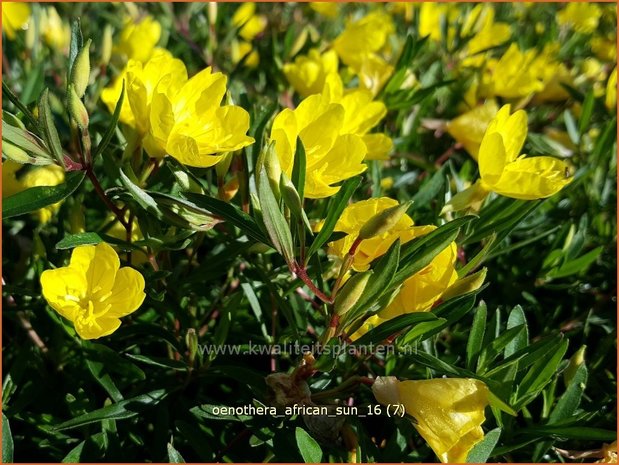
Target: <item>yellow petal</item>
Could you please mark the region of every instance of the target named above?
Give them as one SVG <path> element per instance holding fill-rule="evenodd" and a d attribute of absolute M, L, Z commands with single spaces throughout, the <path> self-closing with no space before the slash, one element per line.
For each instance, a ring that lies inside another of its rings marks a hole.
<path fill-rule="evenodd" d="M 209 113 L 213 111 L 220 105 L 226 90 L 227 77 L 221 73 L 212 73 L 210 67 L 201 71 L 184 84 L 178 95 L 174 99 L 174 111 L 176 118 L 179 122 L 189 118 L 193 118 L 197 115 L 201 116 Z"/>
<path fill-rule="evenodd" d="M 75 321 L 75 330 L 81 338 L 87 340 L 100 338 L 108 335 L 117 330 L 121 323 L 120 319 L 114 318 L 99 318 L 95 319 L 86 317 L 79 316 Z"/>
<path fill-rule="evenodd" d="M 473 379 L 437 379 L 413 381 L 398 381 L 391 377 L 377 379 L 373 387 L 374 395 L 380 403 L 403 404 L 406 412 L 415 418 L 416 422 L 414 426 L 443 463 L 465 463 L 469 452 L 484 436 L 481 426 L 485 420 L 484 409 L 488 404 L 489 390 L 483 382 Z"/>
<path fill-rule="evenodd" d="M 484 135 L 489 124 L 496 115 L 498 111 L 498 107 L 496 101 L 492 99 L 487 101 L 482 105 L 478 106 L 447 123 L 447 130 L 458 142 L 462 144 L 469 154 L 477 161 L 479 148 Z"/>
<path fill-rule="evenodd" d="M 491 186 L 492 190 L 497 193 L 505 196 L 519 199 L 528 200 L 550 197 L 572 181 L 569 175 L 569 166 L 564 162 L 552 157 L 539 156 L 539 157 L 522 158 L 505 166 L 503 176 Z"/>
<path fill-rule="evenodd" d="M 144 289 L 145 285 L 144 279 L 141 273 L 129 267 L 123 267 L 117 272 L 115 281 L 111 292 L 111 296 L 104 301 L 106 305 L 111 305 L 110 309 L 105 316 L 111 318 L 119 318 L 127 315 L 138 309 L 142 303 L 145 297 Z"/>
<path fill-rule="evenodd" d="M 487 132 L 481 143 L 479 153 L 479 168 L 481 177 L 483 181 L 491 185 L 497 181 L 501 176 L 507 162 L 503 139 L 500 134 L 496 132 L 490 133 Z"/>
<path fill-rule="evenodd" d="M 387 160 L 393 147 L 393 140 L 385 134 L 381 133 L 377 133 L 375 134 L 367 134 L 362 137 L 364 143 L 365 143 L 367 150 L 366 160 Z"/>
<path fill-rule="evenodd" d="M 62 267 L 54 270 L 47 270 L 42 273 L 40 279 L 43 296 L 51 307 L 55 310 L 62 316 L 73 322 L 81 309 L 80 305 L 80 301 L 86 294 L 88 289 L 88 285 L 85 274 L 80 270 L 70 267 Z"/>
<path fill-rule="evenodd" d="M 85 275 L 88 285 L 88 295 L 107 294 L 113 287 L 116 273 L 120 266 L 119 257 L 112 247 L 106 243 L 100 243 L 95 246 L 91 245 L 87 246 L 79 246 L 73 250 L 69 266 L 81 272 Z"/>

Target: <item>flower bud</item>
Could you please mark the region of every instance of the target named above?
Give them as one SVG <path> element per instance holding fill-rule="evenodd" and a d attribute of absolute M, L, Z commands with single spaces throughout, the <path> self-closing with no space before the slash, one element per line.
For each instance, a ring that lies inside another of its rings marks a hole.
<path fill-rule="evenodd" d="M 103 34 L 101 50 L 101 65 L 107 65 L 110 60 L 112 55 L 113 41 L 113 33 L 111 25 L 107 24 L 104 29 Z"/>
<path fill-rule="evenodd" d="M 389 231 L 396 225 L 412 204 L 412 200 L 387 209 L 380 212 L 373 216 L 364 224 L 360 230 L 358 237 L 361 240 L 369 239 L 375 236 L 381 235 Z"/>
<path fill-rule="evenodd" d="M 79 128 L 83 130 L 87 128 L 89 123 L 89 117 L 88 113 L 73 84 L 70 83 L 68 93 L 68 103 L 69 111 L 71 118 L 75 121 Z"/>
<path fill-rule="evenodd" d="M 566 386 L 570 384 L 576 373 L 576 372 L 581 365 L 585 363 L 584 354 L 585 356 L 586 345 L 582 345 L 572 356 L 569 360 L 568 366 L 566 368 L 563 374 L 564 381 Z"/>
<path fill-rule="evenodd" d="M 459 279 L 444 292 L 440 298 L 444 301 L 477 290 L 483 285 L 487 272 L 487 268 L 483 268 L 475 273 L 466 277 Z"/>
<path fill-rule="evenodd" d="M 363 273 L 358 273 L 351 277 L 337 294 L 334 305 L 334 311 L 338 316 L 342 316 L 348 312 L 359 300 L 365 289 L 372 272 L 368 271 Z"/>
<path fill-rule="evenodd" d="M 221 158 L 219 162 L 215 165 L 216 173 L 218 178 L 222 178 L 226 175 L 229 170 L 233 157 L 233 152 L 226 152 Z"/>
<path fill-rule="evenodd" d="M 218 7 L 217 2 L 208 2 L 208 20 L 210 25 L 213 26 L 216 24 L 218 9 Z"/>
<path fill-rule="evenodd" d="M 73 64 L 71 71 L 71 83 L 75 88 L 75 92 L 79 98 L 83 97 L 87 88 L 90 76 L 90 64 L 89 49 L 92 41 L 88 39 L 82 48 L 78 53 Z"/>
<path fill-rule="evenodd" d="M 264 161 L 264 165 L 271 187 L 276 198 L 280 198 L 280 190 L 279 185 L 282 172 L 278 157 L 275 148 L 275 144 L 270 144 L 267 148 L 265 154 Z"/>
<path fill-rule="evenodd" d="M 189 328 L 186 334 L 185 339 L 186 344 L 188 351 L 189 359 L 190 363 L 193 363 L 198 349 L 198 337 L 196 332 L 194 328 Z"/>

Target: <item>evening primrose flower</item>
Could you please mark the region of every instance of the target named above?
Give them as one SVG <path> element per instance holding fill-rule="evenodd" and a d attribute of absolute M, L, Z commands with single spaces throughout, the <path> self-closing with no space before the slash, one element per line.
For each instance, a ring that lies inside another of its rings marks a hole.
<path fill-rule="evenodd" d="M 343 260 L 357 238 L 362 227 L 375 215 L 387 209 L 399 205 L 397 200 L 386 197 L 379 197 L 353 203 L 345 208 L 335 226 L 334 231 L 348 233 L 345 237 L 329 244 L 329 254 L 338 256 Z M 401 243 L 408 242 L 419 234 L 420 228 L 415 229 L 413 220 L 405 213 L 390 230 L 384 233 L 362 241 L 357 248 L 351 267 L 356 271 L 364 271 L 368 270 L 372 261 L 386 253 L 393 243 L 399 239 Z"/>
<path fill-rule="evenodd" d="M 511 35 L 511 30 L 508 24 L 494 21 L 495 11 L 491 4 L 480 4 L 475 6 L 467 18 L 462 28 L 461 36 L 465 37 L 474 34 L 467 43 L 465 52 L 467 56 L 462 63 L 465 66 L 481 66 L 485 60 L 484 54 L 479 53 L 499 45 L 510 39 Z"/>
<path fill-rule="evenodd" d="M 447 132 L 458 141 L 473 158 L 477 160 L 480 145 L 486 130 L 491 121 L 496 115 L 498 111 L 498 105 L 494 99 L 489 99 L 484 103 L 460 115 L 446 124 Z"/>
<path fill-rule="evenodd" d="M 139 61 L 130 60 L 125 71 L 110 88 L 103 90 L 102 98 L 112 112 L 122 83 L 121 78 L 126 80 L 126 96 L 120 115 L 121 121 L 135 128 L 143 139 L 144 148 L 152 158 L 161 158 L 167 154 L 188 166 L 209 167 L 220 161 L 224 153 L 237 150 L 253 143 L 254 139 L 246 135 L 249 125 L 249 114 L 239 106 L 231 105 L 219 106 L 226 91 L 227 77 L 221 73 L 213 73 L 210 66 L 189 79 L 183 62 L 173 58 L 169 52 L 159 49 L 144 66 Z"/>
<path fill-rule="evenodd" d="M 568 164 L 553 157 L 543 156 L 526 158 L 520 153 L 527 134 L 527 114 L 521 109 L 510 115 L 511 105 L 504 105 L 487 128 L 479 149 L 478 160 L 481 179 L 472 186 L 454 196 L 446 206 L 444 211 L 461 210 L 484 199 L 490 191 L 508 197 L 525 200 L 530 200 L 549 197 L 571 182 Z"/>
<path fill-rule="evenodd" d="M 573 3 L 568 3 L 562 10 L 557 13 L 557 21 L 559 25 L 571 27 L 578 32 L 588 34 L 596 30 L 598 26 L 599 20 L 602 14 L 602 11 L 599 6 L 594 3 L 582 2 L 575 2 Z"/>
<path fill-rule="evenodd" d="M 489 390 L 483 382 L 475 379 L 443 378 L 436 379 L 400 381 L 393 377 L 377 377 L 372 387 L 373 393 L 378 402 L 384 405 L 403 405 L 406 413 L 415 419 L 414 426 L 443 463 L 465 463 L 468 455 L 472 448 L 483 439 L 484 433 L 481 426 L 485 420 L 484 408 L 489 404 Z"/>
<path fill-rule="evenodd" d="M 95 246 L 80 246 L 74 249 L 68 266 L 44 271 L 40 278 L 43 296 L 51 307 L 62 316 L 72 322 L 78 335 L 83 339 L 96 339 L 113 333 L 121 324 L 120 318 L 129 315 L 139 308 L 145 297 L 144 289 L 145 285 L 143 276 L 137 271 L 129 267 L 121 267 L 117 253 L 107 243 L 101 243 Z"/>
<path fill-rule="evenodd" d="M 256 4 L 252 2 L 247 3 L 244 3 L 237 8 L 232 18 L 232 25 L 240 28 L 239 34 L 245 41 L 251 41 L 266 28 L 267 22 L 266 16 L 262 15 L 255 15 Z"/>
<path fill-rule="evenodd" d="M 147 61 L 151 56 L 160 38 L 162 29 L 160 23 L 151 16 L 147 15 L 139 20 L 134 20 L 130 18 L 126 18 L 124 24 L 119 40 L 113 49 L 113 53 L 120 55 L 126 60 L 136 60 L 143 63 Z"/>
<path fill-rule="evenodd" d="M 616 106 L 617 98 L 617 67 L 615 67 L 608 79 L 606 92 L 605 103 L 606 107 L 610 110 L 614 110 Z"/>
<path fill-rule="evenodd" d="M 325 85 L 325 81 L 328 75 L 337 73 L 338 69 L 338 58 L 337 53 L 333 50 L 329 50 L 322 54 L 316 49 L 310 49 L 307 55 L 300 55 L 296 57 L 294 63 L 288 63 L 284 64 L 283 71 L 288 81 L 299 95 L 304 98 L 310 95 L 320 93 Z"/>
<path fill-rule="evenodd" d="M 344 31 L 333 41 L 333 48 L 341 59 L 359 78 L 361 85 L 376 95 L 393 72 L 394 68 L 378 53 L 387 48 L 389 35 L 393 33 L 395 29 L 391 16 L 382 11 L 376 10 L 357 21 L 348 23 Z"/>
<path fill-rule="evenodd" d="M 341 104 L 328 102 L 322 95 L 317 94 L 304 99 L 295 110 L 285 109 L 274 118 L 270 139 L 275 142 L 275 148 L 282 170 L 290 177 L 293 170 L 297 139 L 299 136 L 305 148 L 306 160 L 305 196 L 309 198 L 322 198 L 332 196 L 341 188 L 335 184 L 364 172 L 367 167 L 362 163 L 368 151 L 361 136 L 354 134 L 346 134 L 342 131 L 345 114 L 345 109 Z"/>
<path fill-rule="evenodd" d="M 532 49 L 522 52 L 515 43 L 512 43 L 508 49 L 499 60 L 493 59 L 488 61 L 486 69 L 483 78 L 483 94 L 489 97 L 498 96 L 506 98 L 521 98 L 540 91 L 544 88 L 544 83 L 538 73 L 539 69 L 532 66 L 536 58 L 536 51 Z"/>
<path fill-rule="evenodd" d="M 18 30 L 26 29 L 31 13 L 30 7 L 27 3 L 8 2 L 2 2 L 2 28 L 9 40 L 14 40 Z"/>
<path fill-rule="evenodd" d="M 373 95 L 371 91 L 364 89 L 344 89 L 342 81 L 338 74 L 332 74 L 327 77 L 325 86 L 322 94 L 324 99 L 330 103 L 339 103 L 344 109 L 344 117 L 341 130 L 341 134 L 355 134 L 361 136 L 367 148 L 366 159 L 375 159 L 382 160 L 387 159 L 393 145 L 392 140 L 385 133 L 368 133 L 387 115 L 387 109 L 384 103 L 378 100 L 373 100 Z"/>
<path fill-rule="evenodd" d="M 419 14 L 419 35 L 422 37 L 428 36 L 432 41 L 440 41 L 442 36 L 441 24 L 444 18 L 448 24 L 454 21 L 460 14 L 459 9 L 454 5 L 448 3 L 432 2 L 425 2 L 421 4 Z M 448 28 L 448 35 L 453 36 L 454 31 L 453 28 Z M 451 37 L 447 40 L 451 41 Z"/>
<path fill-rule="evenodd" d="M 238 63 L 242 60 L 245 60 L 243 64 L 249 68 L 255 68 L 259 65 L 260 59 L 259 53 L 255 50 L 250 42 L 235 40 L 233 40 L 231 44 L 231 59 L 234 64 Z"/>

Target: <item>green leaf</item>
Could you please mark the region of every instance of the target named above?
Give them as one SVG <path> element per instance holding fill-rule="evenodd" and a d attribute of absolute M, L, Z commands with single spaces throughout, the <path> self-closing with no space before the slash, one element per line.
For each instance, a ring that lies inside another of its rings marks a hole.
<path fill-rule="evenodd" d="M 179 371 L 187 371 L 187 365 L 180 361 L 161 357 L 149 356 L 134 354 L 126 354 L 127 357 L 133 360 L 149 365 Z"/>
<path fill-rule="evenodd" d="M 2 413 L 2 463 L 13 463 L 14 459 L 14 444 L 10 426 L 8 419 L 4 413 Z"/>
<path fill-rule="evenodd" d="M 462 245 L 467 245 L 473 243 L 478 242 L 487 237 L 496 234 L 495 246 L 499 245 L 506 236 L 527 216 L 541 204 L 541 200 L 533 201 L 527 201 L 510 199 L 501 197 L 496 199 L 487 207 L 481 210 L 479 219 L 467 234 L 467 235 Z"/>
<path fill-rule="evenodd" d="M 380 343 L 389 337 L 410 326 L 423 322 L 436 321 L 437 317 L 429 312 L 417 312 L 398 316 L 383 323 L 369 331 L 360 338 L 354 342 L 357 345 L 367 345 L 371 343 Z"/>
<path fill-rule="evenodd" d="M 134 200 L 136 201 L 138 205 L 158 219 L 162 219 L 162 214 L 153 197 L 130 180 L 128 176 L 121 170 L 119 170 L 120 181 Z"/>
<path fill-rule="evenodd" d="M 25 163 L 37 165 L 48 165 L 53 163 L 53 157 L 46 147 L 42 140 L 35 135 L 24 128 L 15 126 L 9 123 L 6 112 L 3 112 L 2 129 L 2 140 L 11 144 L 27 152 L 32 158 L 25 160 L 18 159 L 13 157 L 8 157 L 21 164 Z M 3 146 L 3 153 L 9 155 L 6 150 Z"/>
<path fill-rule="evenodd" d="M 304 198 L 304 193 L 306 170 L 306 155 L 304 147 L 300 137 L 297 137 L 297 142 L 293 168 L 292 175 L 292 181 L 295 187 L 302 202 Z"/>
<path fill-rule="evenodd" d="M 106 391 L 110 396 L 114 402 L 119 402 L 124 399 L 107 370 L 105 364 L 99 361 L 91 360 L 87 359 L 86 362 L 89 370 L 95 379 Z"/>
<path fill-rule="evenodd" d="M 574 439 L 584 441 L 588 441 L 611 442 L 616 440 L 617 432 L 599 428 L 580 426 L 560 426 L 549 425 L 545 426 L 534 426 L 524 429 L 516 431 L 524 435 L 545 435 L 562 439 Z"/>
<path fill-rule="evenodd" d="M 71 83 L 70 77 L 71 71 L 76 57 L 79 51 L 83 46 L 83 38 L 81 28 L 80 19 L 78 18 L 73 21 L 71 28 L 71 36 L 69 54 L 69 58 L 67 79 L 67 83 Z"/>
<path fill-rule="evenodd" d="M 555 348 L 554 350 L 549 352 L 537 360 L 531 367 L 522 380 L 518 387 L 517 394 L 518 392 L 517 410 L 535 398 L 535 397 L 552 378 L 556 374 L 558 367 L 562 360 L 564 355 L 567 350 L 569 341 L 564 338 Z"/>
<path fill-rule="evenodd" d="M 496 428 L 486 433 L 482 441 L 481 441 L 475 445 L 468 455 L 467 459 L 467 463 L 486 463 L 488 459 L 491 455 L 501 435 L 501 428 Z"/>
<path fill-rule="evenodd" d="M 528 347 L 528 328 L 525 313 L 520 305 L 516 305 L 509 314 L 507 324 L 507 330 L 519 326 L 523 326 L 524 331 L 506 345 L 504 352 L 505 359 L 518 351 Z"/>
<path fill-rule="evenodd" d="M 475 313 L 467 344 L 466 355 L 466 369 L 473 369 L 474 362 L 478 359 L 483 343 L 487 318 L 487 307 L 484 303 L 480 303 Z"/>
<path fill-rule="evenodd" d="M 572 114 L 567 108 L 563 113 L 567 132 L 572 142 L 577 145 L 580 140 L 580 135 L 576 123 Z"/>
<path fill-rule="evenodd" d="M 104 151 L 107 147 L 114 133 L 119 120 L 125 94 L 125 81 L 123 80 L 121 91 L 120 95 L 115 107 L 112 117 L 108 126 L 101 140 L 93 152 L 92 155 L 93 160 Z"/>
<path fill-rule="evenodd" d="M 600 255 L 605 247 L 599 246 L 576 259 L 569 261 L 547 273 L 546 277 L 555 279 L 562 278 L 586 271 L 597 259 Z"/>
<path fill-rule="evenodd" d="M 320 445 L 303 429 L 298 426 L 295 430 L 296 443 L 303 459 L 305 463 L 320 463 L 322 458 L 322 451 Z"/>
<path fill-rule="evenodd" d="M 13 195 L 3 200 L 3 209 L 2 213 L 4 219 L 26 214 L 61 201 L 70 195 L 79 187 L 85 176 L 83 171 L 67 173 L 64 183 L 56 186 L 45 186 L 33 187 Z"/>
<path fill-rule="evenodd" d="M 434 258 L 454 241 L 458 235 L 461 227 L 468 223 L 476 218 L 475 216 L 466 216 L 454 220 L 443 225 L 431 232 L 404 245 L 402 249 L 400 262 L 405 265 L 398 269 L 394 279 L 394 284 L 398 285 L 427 266 Z"/>
<path fill-rule="evenodd" d="M 383 255 L 373 269 L 374 272 L 367 283 L 362 295 L 343 317 L 340 322 L 342 327 L 350 326 L 363 313 L 368 311 L 388 289 L 395 273 L 400 259 L 400 241 L 396 240 L 391 246 L 387 253 Z"/>
<path fill-rule="evenodd" d="M 2 86 L 2 95 L 7 97 L 15 106 L 19 110 L 22 112 L 28 121 L 32 128 L 38 128 L 38 121 L 30 111 L 19 99 L 11 90 L 3 79 Z"/>
<path fill-rule="evenodd" d="M 334 198 L 330 201 L 325 220 L 321 229 L 313 241 L 307 253 L 306 261 L 326 243 L 334 229 L 337 222 L 352 196 L 361 183 L 361 177 L 355 177 L 347 180 L 342 186 Z"/>
<path fill-rule="evenodd" d="M 267 231 L 274 247 L 284 258 L 291 268 L 294 261 L 294 252 L 291 232 L 284 216 L 281 211 L 278 203 L 272 191 L 264 166 L 258 176 L 258 192 L 260 203 L 262 210 L 262 218 Z"/>
<path fill-rule="evenodd" d="M 586 365 L 582 364 L 577 369 L 566 390 L 557 402 L 549 417 L 548 423 L 551 424 L 563 420 L 572 416 L 580 404 L 587 383 L 588 373 Z"/>
<path fill-rule="evenodd" d="M 264 235 L 252 217 L 236 207 L 232 204 L 209 196 L 195 193 L 185 192 L 181 195 L 194 202 L 197 205 L 224 219 L 240 229 L 244 233 L 249 237 L 261 243 L 268 244 L 269 240 Z"/>
<path fill-rule="evenodd" d="M 89 412 L 67 421 L 53 427 L 53 431 L 60 431 L 66 429 L 74 428 L 107 420 L 121 420 L 131 418 L 138 415 L 143 411 L 156 405 L 166 397 L 168 393 L 165 389 L 160 389 L 129 399 Z"/>
<path fill-rule="evenodd" d="M 444 186 L 446 181 L 445 169 L 449 165 L 445 164 L 439 170 L 435 172 L 429 180 L 423 184 L 417 192 L 412 198 L 413 202 L 412 211 L 427 207 L 431 202 L 437 198 L 441 190 Z"/>
<path fill-rule="evenodd" d="M 70 249 L 80 246 L 85 245 L 95 245 L 104 241 L 97 233 L 93 232 L 83 232 L 85 233 L 70 234 L 65 236 L 63 239 L 56 243 L 55 248 L 59 250 Z"/>
<path fill-rule="evenodd" d="M 516 339 L 521 337 L 526 332 L 526 328 L 523 324 L 504 331 L 498 338 L 493 339 L 481 352 L 478 360 L 477 371 L 480 373 L 484 373 L 491 362 L 496 359 L 509 343 L 513 342 Z"/>
<path fill-rule="evenodd" d="M 185 463 L 185 461 L 179 452 L 175 449 L 171 443 L 168 443 L 167 445 L 168 459 L 169 463 Z"/>
<path fill-rule="evenodd" d="M 223 414 L 219 411 L 215 411 L 215 409 L 226 408 L 226 406 L 213 404 L 202 404 L 202 405 L 194 407 L 189 410 L 192 414 L 200 418 L 204 418 L 213 420 L 228 421 L 246 421 L 251 419 L 252 417 L 248 415 Z"/>
<path fill-rule="evenodd" d="M 585 133 L 590 122 L 594 107 L 595 101 L 595 97 L 593 89 L 590 89 L 586 96 L 582 106 L 581 112 L 579 120 L 578 132 L 581 137 Z"/>
<path fill-rule="evenodd" d="M 46 88 L 41 95 L 38 106 L 39 110 L 39 119 L 41 128 L 48 147 L 60 166 L 64 166 L 64 161 L 63 152 L 58 133 L 55 125 L 53 116 L 49 102 L 49 90 Z"/>

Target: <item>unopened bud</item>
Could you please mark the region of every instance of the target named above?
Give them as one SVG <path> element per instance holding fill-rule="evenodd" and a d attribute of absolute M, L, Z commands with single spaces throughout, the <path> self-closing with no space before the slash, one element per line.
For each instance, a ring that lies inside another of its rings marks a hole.
<path fill-rule="evenodd" d="M 392 229 L 396 225 L 412 204 L 412 200 L 387 209 L 380 212 L 371 217 L 362 227 L 359 233 L 358 238 L 362 240 L 368 239 L 385 233 Z"/>
<path fill-rule="evenodd" d="M 279 161 L 275 148 L 275 144 L 271 143 L 265 149 L 263 161 L 265 170 L 272 190 L 276 198 L 280 198 L 280 187 L 279 189 L 280 178 L 282 173 Z"/>
<path fill-rule="evenodd" d="M 92 39 L 88 39 L 82 48 L 78 53 L 73 64 L 71 71 L 71 83 L 75 88 L 75 92 L 79 98 L 83 97 L 87 88 L 90 76 L 90 63 L 89 50 Z"/>
<path fill-rule="evenodd" d="M 477 290 L 483 285 L 487 272 L 487 268 L 483 268 L 475 273 L 466 277 L 459 279 L 442 294 L 441 299 L 445 301 L 458 296 Z"/>
<path fill-rule="evenodd" d="M 366 287 L 372 272 L 368 271 L 369 272 L 360 273 L 356 274 L 350 278 L 338 293 L 334 305 L 334 311 L 338 316 L 342 316 L 348 312 L 360 299 Z"/>
<path fill-rule="evenodd" d="M 396 405 L 401 403 L 400 399 L 399 388 L 398 390 L 399 381 L 396 377 L 390 376 L 383 377 L 377 377 L 372 386 L 372 391 L 377 401 L 384 405 Z"/>
<path fill-rule="evenodd" d="M 89 118 L 88 113 L 73 84 L 70 84 L 69 87 L 68 103 L 69 111 L 71 118 L 75 121 L 79 128 L 83 130 L 87 128 L 89 123 Z"/>
<path fill-rule="evenodd" d="M 104 29 L 103 34 L 101 49 L 101 65 L 107 65 L 110 60 L 112 55 L 113 41 L 113 33 L 111 25 L 107 24 Z"/>
<path fill-rule="evenodd" d="M 218 7 L 217 2 L 208 2 L 208 20 L 210 25 L 213 26 L 216 24 L 218 9 Z"/>
<path fill-rule="evenodd" d="M 189 360 L 192 364 L 194 360 L 197 353 L 198 347 L 198 337 L 196 332 L 194 328 L 189 328 L 186 334 L 185 339 L 186 345 L 188 350 Z"/>
<path fill-rule="evenodd" d="M 294 216 L 300 216 L 302 208 L 302 203 L 299 195 L 294 185 L 290 179 L 285 172 L 281 172 L 279 187 L 281 192 L 282 197 L 286 205 L 290 209 Z"/>
<path fill-rule="evenodd" d="M 586 345 L 582 345 L 572 356 L 569 360 L 568 366 L 566 368 L 563 374 L 564 381 L 566 385 L 569 385 L 576 373 L 579 367 L 585 363 L 584 354 L 585 356 Z"/>

